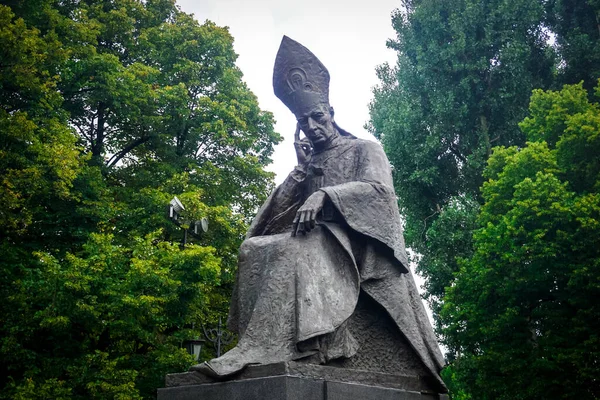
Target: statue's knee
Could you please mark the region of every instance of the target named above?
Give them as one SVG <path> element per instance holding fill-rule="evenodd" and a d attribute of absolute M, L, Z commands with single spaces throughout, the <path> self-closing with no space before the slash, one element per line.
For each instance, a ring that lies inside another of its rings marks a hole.
<path fill-rule="evenodd" d="M 239 249 L 238 254 L 239 259 L 247 258 L 245 257 L 252 251 L 253 245 L 251 242 L 253 238 L 250 238 L 243 241 Z"/>

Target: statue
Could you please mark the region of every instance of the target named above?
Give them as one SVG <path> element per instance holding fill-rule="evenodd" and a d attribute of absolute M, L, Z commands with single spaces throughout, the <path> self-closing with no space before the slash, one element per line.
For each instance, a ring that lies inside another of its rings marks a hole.
<path fill-rule="evenodd" d="M 419 374 L 428 374 L 443 388 L 439 373 L 444 363 L 409 268 L 389 163 L 380 145 L 374 142 L 358 139 L 338 126 L 328 99 L 329 74 L 324 65 L 305 47 L 284 36 L 275 61 L 273 83 L 275 93 L 296 116 L 295 147 L 299 164 L 271 195 L 258 212 L 240 249 L 238 274 L 231 305 L 229 327 L 240 334 L 237 346 L 222 356 L 191 368 L 217 378 L 235 374 L 248 365 L 296 360 L 311 363 L 369 369 L 360 362 L 351 363 L 361 351 L 361 338 L 373 323 L 357 328 L 357 314 L 369 318 L 376 306 L 396 335 L 403 340 Z M 368 356 L 377 360 L 378 352 L 391 346 L 385 345 Z M 392 356 L 374 362 L 382 364 Z M 301 130 L 306 138 L 299 138 Z"/>

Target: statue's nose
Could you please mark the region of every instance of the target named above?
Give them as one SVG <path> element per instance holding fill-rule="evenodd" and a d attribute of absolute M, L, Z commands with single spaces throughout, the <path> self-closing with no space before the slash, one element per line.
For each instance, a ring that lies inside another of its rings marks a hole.
<path fill-rule="evenodd" d="M 312 119 L 312 117 L 309 117 L 307 122 L 309 130 L 314 130 L 315 126 L 316 128 L 316 124 L 315 120 Z"/>

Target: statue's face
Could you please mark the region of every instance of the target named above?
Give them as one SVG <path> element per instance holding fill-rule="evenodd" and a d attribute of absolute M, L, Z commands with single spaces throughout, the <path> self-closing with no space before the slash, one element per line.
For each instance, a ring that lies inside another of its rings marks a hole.
<path fill-rule="evenodd" d="M 306 136 L 311 142 L 313 146 L 317 149 L 324 146 L 327 143 L 337 134 L 337 132 L 334 126 L 330 106 L 323 104 L 319 104 L 314 106 L 311 110 L 300 115 L 296 115 L 300 127 Z"/>

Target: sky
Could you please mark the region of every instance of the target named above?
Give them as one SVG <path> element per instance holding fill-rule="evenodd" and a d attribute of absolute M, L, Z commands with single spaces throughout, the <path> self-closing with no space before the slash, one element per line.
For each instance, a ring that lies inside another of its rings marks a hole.
<path fill-rule="evenodd" d="M 182 11 L 193 14 L 200 23 L 208 19 L 220 26 L 227 26 L 234 39 L 234 49 L 239 56 L 237 63 L 244 75 L 244 80 L 258 99 L 261 109 L 272 112 L 276 120 L 275 130 L 285 138 L 276 148 L 273 157 L 274 162 L 267 169 L 276 173 L 276 183 L 281 183 L 296 164 L 296 157 L 293 145 L 293 137 L 296 125 L 295 117 L 273 93 L 272 82 L 273 65 L 283 35 L 290 37 L 306 47 L 317 56 L 330 73 L 330 104 L 335 108 L 335 119 L 339 126 L 363 139 L 376 140 L 364 127 L 369 118 L 368 106 L 372 98 L 372 88 L 379 83 L 376 73 L 376 67 L 384 63 L 396 64 L 396 52 L 386 47 L 387 40 L 396 38 L 391 23 L 392 12 L 401 6 L 400 0 L 304 0 L 300 1 L 280 0 L 176 0 Z M 421 289 L 424 280 L 415 274 L 416 285 Z M 425 303 L 431 321 L 431 312 Z"/>
<path fill-rule="evenodd" d="M 391 24 L 391 12 L 400 6 L 400 0 L 376 0 L 372 1 L 350 0 L 304 0 L 300 1 L 280 0 L 177 0 L 178 4 L 184 12 L 193 13 L 201 23 L 208 19 L 220 26 L 228 26 L 234 39 L 234 48 L 239 57 L 237 63 L 244 75 L 243 79 L 258 98 L 261 109 L 271 111 L 276 119 L 276 129 L 285 139 L 276 149 L 273 157 L 274 163 L 267 169 L 276 173 L 276 183 L 281 183 L 297 162 L 292 140 L 296 124 L 294 116 L 273 93 L 272 82 L 273 65 L 282 37 L 286 35 L 302 44 L 314 53 L 328 69 L 331 77 L 330 88 L 330 104 L 334 107 L 336 122 L 343 128 L 361 138 L 375 140 L 363 127 L 369 118 L 368 105 L 372 98 L 372 89 L 378 82 L 375 67 L 385 62 L 395 63 L 396 53 L 386 47 L 386 41 L 396 36 Z"/>

